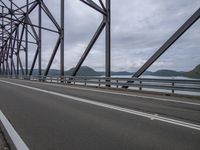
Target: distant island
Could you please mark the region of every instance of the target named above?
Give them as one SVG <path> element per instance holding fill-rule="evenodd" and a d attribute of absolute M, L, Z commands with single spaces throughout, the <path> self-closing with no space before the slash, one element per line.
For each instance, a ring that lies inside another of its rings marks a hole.
<path fill-rule="evenodd" d="M 173 77 L 180 76 L 192 78 L 200 79 L 200 64 L 193 69 L 193 70 L 186 72 L 180 72 L 172 70 L 159 70 L 155 72 L 148 71 L 144 72 L 143 76 L 144 75 L 160 76 L 165 77 Z M 77 76 L 102 76 L 106 73 L 100 71 L 96 71 L 93 69 L 87 66 L 82 66 L 79 71 L 78 70 Z M 118 72 L 111 72 L 111 75 L 119 76 L 128 75 L 130 76 L 134 74 L 134 73 L 129 72 L 125 71 L 122 71 Z M 59 75 L 59 70 L 54 69 L 50 69 L 49 74 L 50 75 Z M 68 69 L 70 70 L 65 71 L 65 75 L 69 75 L 69 77 L 72 73 L 74 68 Z M 33 75 L 37 75 L 38 71 L 38 69 L 34 69 L 33 74 Z M 44 70 L 41 71 L 44 72 Z"/>
<path fill-rule="evenodd" d="M 185 77 L 186 76 L 187 77 L 200 79 L 200 64 L 197 66 L 192 70 L 188 72 L 183 73 Z"/>
<path fill-rule="evenodd" d="M 182 72 L 184 71 L 180 72 L 172 70 L 159 70 L 155 72 L 151 72 L 153 73 L 150 75 L 157 76 L 169 77 L 172 76 L 170 77 L 174 76 L 172 77 L 181 76 L 191 78 L 193 78 L 200 79 L 200 64 L 193 69 L 193 70 L 186 72 Z"/>

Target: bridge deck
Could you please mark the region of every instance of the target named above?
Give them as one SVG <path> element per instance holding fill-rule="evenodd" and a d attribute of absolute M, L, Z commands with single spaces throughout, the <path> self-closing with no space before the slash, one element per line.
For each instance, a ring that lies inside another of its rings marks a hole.
<path fill-rule="evenodd" d="M 76 87 L 64 87 L 64 86 L 18 80 L 0 79 L 0 109 L 5 115 L 19 134 L 30 149 L 66 149 L 103 150 L 150 149 L 178 149 L 183 150 L 194 149 L 199 149 L 200 145 L 200 101 L 193 99 L 189 99 L 170 97 L 147 95 L 143 96 L 128 93 L 124 94 L 114 91 Z"/>

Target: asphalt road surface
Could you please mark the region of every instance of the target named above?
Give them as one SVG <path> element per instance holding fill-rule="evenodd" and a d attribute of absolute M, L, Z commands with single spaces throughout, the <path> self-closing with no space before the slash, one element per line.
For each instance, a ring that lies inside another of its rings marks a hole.
<path fill-rule="evenodd" d="M 4 114 L 29 148 L 32 150 L 200 150 L 200 101 L 193 99 L 189 99 L 170 97 L 147 95 L 144 97 L 136 93 L 121 94 L 122 92 L 98 89 L 94 89 L 78 87 L 66 87 L 58 85 L 54 85 L 20 80 L 0 79 L 0 109 Z"/>

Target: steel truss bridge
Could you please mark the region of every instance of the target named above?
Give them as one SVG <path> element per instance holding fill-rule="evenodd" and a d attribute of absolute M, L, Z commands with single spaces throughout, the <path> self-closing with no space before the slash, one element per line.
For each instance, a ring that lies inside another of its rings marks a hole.
<path fill-rule="evenodd" d="M 35 68 L 36 60 L 38 60 L 38 75 L 42 75 L 47 76 L 51 67 L 53 61 L 57 52 L 60 51 L 60 76 L 64 76 L 64 59 L 64 19 L 65 19 L 64 12 L 64 0 L 61 0 L 60 13 L 60 23 L 56 21 L 56 19 L 48 8 L 43 0 L 26 0 L 26 5 L 20 6 L 16 5 L 15 0 L 0 0 L 1 13 L 0 18 L 1 22 L 0 27 L 0 74 L 3 75 L 20 75 L 18 74 L 29 76 L 33 75 L 33 69 Z M 105 67 L 105 77 L 110 77 L 111 73 L 111 66 L 110 68 L 111 61 L 111 25 L 110 0 L 105 0 L 105 4 L 102 0 L 98 0 L 100 5 L 91 0 L 79 0 L 83 3 L 102 14 L 102 20 L 99 26 L 88 45 L 75 68 L 71 76 L 76 76 L 77 73 L 90 51 L 105 27 L 105 54 L 106 58 Z M 164 52 L 180 38 L 182 34 L 186 31 L 199 19 L 200 15 L 200 8 L 160 47 L 133 76 L 137 78 L 141 76 L 143 72 L 149 68 Z M 43 30 L 56 33 L 58 36 L 52 51 L 53 51 L 46 67 L 44 74 L 42 74 L 41 64 L 42 64 L 41 46 L 43 41 L 41 37 Z M 55 26 L 56 30 L 46 27 L 42 23 L 42 12 L 44 12 Z M 29 61 L 28 55 L 29 51 L 35 51 L 34 59 L 29 70 L 28 65 Z M 35 24 L 30 16 L 33 11 L 38 11 L 38 24 Z M 31 49 L 30 44 L 36 45 L 36 49 Z M 29 40 L 29 37 L 32 37 L 34 40 Z M 21 58 L 21 52 L 25 58 Z M 22 63 L 22 59 L 25 59 L 25 63 Z"/>
<path fill-rule="evenodd" d="M 65 60 L 64 40 L 65 36 L 64 32 L 65 28 L 64 23 L 65 18 L 64 13 L 64 4 L 65 0 L 60 0 L 60 21 L 54 16 L 47 4 L 48 0 L 19 0 L 24 2 L 24 5 L 18 5 L 16 0 L 0 0 L 0 112 L 0 144 L 1 142 L 1 130 L 11 149 L 27 150 L 32 149 L 40 150 L 51 149 L 106 150 L 139 149 L 158 149 L 167 150 L 171 149 L 182 150 L 199 150 L 200 144 L 200 80 L 187 80 L 155 79 L 140 78 L 141 75 L 200 18 L 200 8 L 157 50 L 131 78 L 115 78 L 111 77 L 111 6 L 111 0 L 101 0 L 97 1 L 89 0 L 81 0 L 79 1 L 102 15 L 102 21 L 91 39 L 75 68 L 70 76 L 65 76 L 64 72 Z M 78 71 L 92 49 L 97 40 L 105 29 L 105 77 L 99 77 L 77 76 Z M 57 34 L 57 39 L 51 51 L 52 53 L 44 72 L 42 69 L 42 45 L 46 43 L 42 38 L 44 32 Z M 60 72 L 58 76 L 50 76 L 49 72 L 57 53 L 60 53 Z M 43 17 L 44 13 L 54 25 L 50 27 L 42 23 Z M 154 89 L 155 92 L 139 92 L 134 89 L 136 89 L 140 91 Z M 193 94 L 194 95 L 181 95 L 175 91 Z M 34 68 L 38 68 L 38 75 L 33 74 Z M 34 57 L 30 59 L 30 52 L 34 52 Z M 159 93 L 162 89 L 165 92 Z"/>

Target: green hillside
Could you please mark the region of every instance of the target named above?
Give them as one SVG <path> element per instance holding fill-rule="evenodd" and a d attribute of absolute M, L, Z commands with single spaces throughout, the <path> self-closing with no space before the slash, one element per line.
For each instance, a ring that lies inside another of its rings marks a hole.
<path fill-rule="evenodd" d="M 77 76 L 100 76 L 100 73 L 97 72 L 93 69 L 87 66 L 82 66 L 79 70 L 77 74 Z M 74 69 L 75 68 L 71 68 L 71 69 L 65 72 L 65 75 L 72 75 L 72 73 Z"/>
<path fill-rule="evenodd" d="M 184 73 L 186 77 L 195 78 L 200 79 L 200 64 L 197 66 L 192 70 L 188 72 Z"/>
<path fill-rule="evenodd" d="M 182 73 L 176 71 L 170 70 L 159 70 L 157 71 L 152 73 L 151 75 L 156 76 L 167 76 L 165 77 L 170 76 L 183 76 Z"/>

